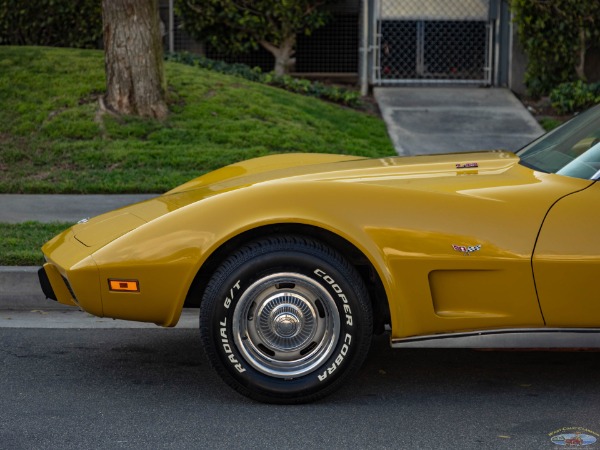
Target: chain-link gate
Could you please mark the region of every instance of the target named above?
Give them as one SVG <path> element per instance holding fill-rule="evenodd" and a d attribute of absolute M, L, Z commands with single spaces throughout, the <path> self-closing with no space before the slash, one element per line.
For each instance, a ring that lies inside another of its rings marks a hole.
<path fill-rule="evenodd" d="M 491 61 L 493 22 L 490 18 L 490 0 L 375 0 L 375 39 L 377 52 L 373 75 L 375 84 L 444 83 L 464 83 L 491 84 Z"/>

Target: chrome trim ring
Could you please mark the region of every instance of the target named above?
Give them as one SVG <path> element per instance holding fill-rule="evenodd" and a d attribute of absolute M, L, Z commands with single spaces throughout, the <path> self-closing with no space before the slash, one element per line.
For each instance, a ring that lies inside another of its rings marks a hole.
<path fill-rule="evenodd" d="M 247 362 L 255 369 L 264 374 L 284 379 L 299 377 L 312 372 L 331 356 L 337 343 L 340 329 L 340 316 L 334 300 L 327 290 L 317 282 L 301 274 L 284 272 L 273 274 L 260 279 L 251 285 L 242 295 L 234 310 L 232 325 L 235 344 Z"/>

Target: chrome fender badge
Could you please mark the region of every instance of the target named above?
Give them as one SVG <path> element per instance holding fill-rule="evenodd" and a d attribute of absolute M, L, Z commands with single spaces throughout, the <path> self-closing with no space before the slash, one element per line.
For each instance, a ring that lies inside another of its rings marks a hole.
<path fill-rule="evenodd" d="M 456 166 L 456 169 L 461 169 L 478 168 L 479 166 L 477 162 L 472 162 L 470 163 L 458 163 L 454 166 Z"/>
<path fill-rule="evenodd" d="M 482 246 L 481 245 L 469 246 L 456 245 L 452 245 L 452 248 L 456 251 L 463 253 L 465 256 L 469 256 L 472 253 L 480 250 Z"/>

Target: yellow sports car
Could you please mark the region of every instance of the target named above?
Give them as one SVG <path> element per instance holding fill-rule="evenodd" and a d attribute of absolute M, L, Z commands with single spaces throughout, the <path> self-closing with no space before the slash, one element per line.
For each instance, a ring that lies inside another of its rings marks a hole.
<path fill-rule="evenodd" d="M 200 335 L 212 364 L 225 382 L 244 395 L 264 402 L 293 403 L 311 401 L 331 393 L 361 365 L 369 349 L 372 333 L 390 332 L 392 347 L 539 347 L 600 346 L 600 290 L 595 281 L 600 270 L 600 111 L 597 106 L 516 153 L 500 151 L 375 159 L 335 155 L 291 154 L 265 157 L 234 164 L 197 178 L 159 197 L 86 220 L 55 237 L 42 248 L 47 261 L 39 273 L 45 295 L 98 316 L 150 322 L 169 327 L 176 324 L 184 307 L 200 307 Z"/>

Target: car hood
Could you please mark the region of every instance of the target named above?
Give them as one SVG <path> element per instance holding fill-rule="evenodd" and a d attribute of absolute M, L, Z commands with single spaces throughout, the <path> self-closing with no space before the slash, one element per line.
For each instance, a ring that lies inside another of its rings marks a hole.
<path fill-rule="evenodd" d="M 73 237 L 91 250 L 97 248 L 158 217 L 204 199 L 240 189 L 259 185 L 296 182 L 300 183 L 329 181 L 379 184 L 420 181 L 427 184 L 429 180 L 467 175 L 487 175 L 505 172 L 518 163 L 519 158 L 512 153 L 500 151 L 463 153 L 409 157 L 393 157 L 374 159 L 342 155 L 320 154 L 281 154 L 252 159 L 227 166 L 190 181 L 156 198 L 110 212 L 76 225 L 72 229 Z"/>
<path fill-rule="evenodd" d="M 428 155 L 409 157 L 391 157 L 375 159 L 352 156 L 315 154 L 286 154 L 269 156 L 245 161 L 222 168 L 186 183 L 164 194 L 165 197 L 175 197 L 187 193 L 194 196 L 193 192 L 199 190 L 206 194 L 222 192 L 267 182 L 288 181 L 323 181 L 327 180 L 350 181 L 365 181 L 394 177 L 395 180 L 419 178 L 423 179 L 444 176 L 487 174 L 505 171 L 519 162 L 519 158 L 512 153 L 503 151 L 489 151 L 485 152 L 461 153 L 438 155 Z"/>

